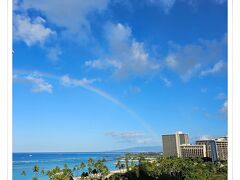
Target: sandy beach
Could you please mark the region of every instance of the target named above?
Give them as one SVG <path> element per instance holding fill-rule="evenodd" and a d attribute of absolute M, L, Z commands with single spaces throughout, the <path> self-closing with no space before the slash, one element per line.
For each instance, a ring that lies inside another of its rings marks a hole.
<path fill-rule="evenodd" d="M 116 170 L 110 171 L 110 173 L 103 179 L 107 179 L 110 178 L 113 174 L 120 173 L 124 173 L 128 170 L 125 169 L 121 169 L 123 170 Z M 72 178 L 75 180 L 82 180 L 83 178 L 80 176 Z M 96 178 L 100 176 L 98 175 L 92 175 L 91 177 L 94 178 L 95 177 Z M 91 178 L 89 177 L 85 177 L 84 179 L 86 179 Z"/>

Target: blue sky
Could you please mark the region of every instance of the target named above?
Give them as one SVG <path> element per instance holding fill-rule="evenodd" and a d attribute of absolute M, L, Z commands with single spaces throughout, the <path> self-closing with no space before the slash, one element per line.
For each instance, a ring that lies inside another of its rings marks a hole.
<path fill-rule="evenodd" d="M 209 138 L 227 135 L 227 2 L 223 0 L 198 1 L 194 0 L 144 0 L 140 2 L 136 0 L 91 0 L 87 1 L 71 0 L 44 0 L 40 2 L 36 0 L 14 0 L 13 27 L 13 146 L 15 152 L 39 151 L 102 151 L 141 146 L 154 146 L 161 145 L 161 135 L 179 130 L 189 133 L 192 142 L 199 138 Z"/>

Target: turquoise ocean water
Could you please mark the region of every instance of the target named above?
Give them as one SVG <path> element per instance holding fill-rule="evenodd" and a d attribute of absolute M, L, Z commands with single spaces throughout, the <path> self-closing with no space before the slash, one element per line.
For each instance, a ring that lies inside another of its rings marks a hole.
<path fill-rule="evenodd" d="M 99 153 L 93 152 L 95 153 L 14 153 L 13 156 L 13 180 L 31 180 L 34 175 L 32 171 L 34 165 L 38 165 L 40 170 L 40 172 L 43 168 L 45 172 L 50 169 L 54 168 L 56 166 L 63 167 L 66 162 L 68 164 L 70 168 L 72 168 L 76 165 L 80 164 L 82 162 L 86 163 L 88 159 L 90 157 L 96 160 L 105 158 L 107 160 L 106 165 L 108 166 L 109 170 L 114 170 L 115 168 L 115 163 L 118 157 L 119 157 L 125 154 L 123 153 L 114 153 L 116 152 L 110 153 Z M 41 180 L 48 180 L 47 176 L 44 176 L 39 173 L 38 179 Z M 26 171 L 27 176 L 22 176 L 21 174 L 23 170 Z M 76 173 L 73 175 L 77 175 L 77 171 Z"/>

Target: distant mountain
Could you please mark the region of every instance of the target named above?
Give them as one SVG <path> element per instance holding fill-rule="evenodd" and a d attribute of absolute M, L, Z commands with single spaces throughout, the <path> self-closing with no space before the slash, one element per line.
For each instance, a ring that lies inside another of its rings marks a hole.
<path fill-rule="evenodd" d="M 113 152 L 162 152 L 162 147 L 160 146 L 144 146 L 142 147 L 134 147 L 123 149 L 117 150 L 113 150 Z"/>

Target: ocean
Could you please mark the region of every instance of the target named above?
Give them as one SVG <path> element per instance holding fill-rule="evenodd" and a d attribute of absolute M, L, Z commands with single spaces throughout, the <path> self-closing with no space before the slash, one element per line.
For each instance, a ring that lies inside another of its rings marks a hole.
<path fill-rule="evenodd" d="M 95 153 L 13 153 L 13 180 L 32 180 L 32 177 L 35 175 L 32 170 L 35 165 L 39 165 L 39 171 L 43 170 L 42 169 L 46 172 L 48 170 L 58 166 L 62 169 L 65 163 L 71 168 L 72 168 L 76 165 L 80 164 L 82 162 L 86 163 L 88 159 L 88 158 L 92 158 L 95 160 L 101 159 L 105 158 L 107 160 L 106 165 L 108 166 L 109 170 L 115 170 L 115 164 L 114 164 L 119 157 L 125 154 L 123 153 L 117 152 L 99 153 L 93 152 Z M 41 175 L 41 173 L 39 173 L 38 178 L 40 180 L 48 180 L 48 176 Z M 23 170 L 26 172 L 26 176 L 22 176 L 21 174 Z M 74 175 L 80 175 L 76 171 Z"/>

